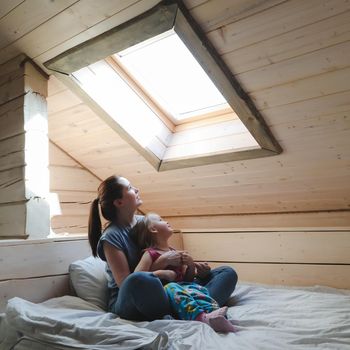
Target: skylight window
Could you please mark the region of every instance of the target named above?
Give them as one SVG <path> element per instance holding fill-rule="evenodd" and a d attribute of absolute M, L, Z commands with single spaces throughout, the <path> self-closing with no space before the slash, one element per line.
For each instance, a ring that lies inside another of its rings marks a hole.
<path fill-rule="evenodd" d="M 114 55 L 117 61 L 120 61 L 126 69 L 145 90 L 150 94 L 152 98 L 158 102 L 175 123 L 192 117 L 226 109 L 230 107 L 225 99 L 182 41 L 173 30 L 122 51 Z"/>
<path fill-rule="evenodd" d="M 45 63 L 48 69 L 61 73 L 60 78 L 96 113 L 111 127 L 123 137 L 159 171 L 222 162 L 269 156 L 281 153 L 281 148 L 271 133 L 259 111 L 193 18 L 181 0 L 163 0 L 145 12 L 114 28 L 72 48 Z M 142 2 L 145 7 L 147 2 Z"/>

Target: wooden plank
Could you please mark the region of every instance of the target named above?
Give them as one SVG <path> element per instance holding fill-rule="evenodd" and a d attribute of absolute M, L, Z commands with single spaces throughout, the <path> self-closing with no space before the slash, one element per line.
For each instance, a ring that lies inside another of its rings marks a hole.
<path fill-rule="evenodd" d="M 250 282 L 276 285 L 299 286 L 327 286 L 335 288 L 350 289 L 350 281 L 348 277 L 350 272 L 350 265 L 311 265 L 289 264 L 268 264 L 234 263 L 215 263 L 211 262 L 210 265 L 213 268 L 224 265 L 233 267 L 238 274 L 239 281 L 246 282 Z"/>
<path fill-rule="evenodd" d="M 234 213 L 239 213 L 251 205 L 252 207 L 252 213 L 254 213 L 254 209 L 264 208 L 267 206 L 273 206 L 283 211 L 288 211 L 288 208 L 294 208 L 294 212 L 298 206 L 306 207 L 311 206 L 312 203 L 318 206 L 322 203 L 323 204 L 335 205 L 337 203 L 344 210 L 348 208 L 348 204 L 350 200 L 350 188 L 346 187 L 343 189 L 341 185 L 337 188 L 325 190 L 306 190 L 298 189 L 298 192 L 293 195 L 293 191 L 280 189 L 280 193 L 269 194 L 268 190 L 257 195 L 251 194 L 245 196 L 244 193 L 235 194 L 234 187 L 230 188 L 226 187 L 226 192 L 223 190 L 216 194 L 214 189 L 205 189 L 192 193 L 189 189 L 187 195 L 181 198 L 181 193 L 178 193 L 177 196 L 169 197 L 160 194 L 155 201 L 150 195 L 141 195 L 147 206 L 151 208 L 159 208 L 163 204 L 163 209 L 167 210 L 173 205 L 180 206 L 179 202 L 182 200 L 184 208 L 195 206 L 196 201 L 199 205 L 195 208 L 204 208 L 206 205 L 211 206 L 217 205 L 221 207 L 225 207 L 224 211 L 231 209 Z M 203 197 L 203 191 L 207 193 L 204 201 Z M 294 202 L 295 208 L 290 204 Z M 230 195 L 232 192 L 232 198 Z M 172 202 L 169 204 L 165 203 Z"/>
<path fill-rule="evenodd" d="M 48 82 L 48 97 L 55 95 L 55 94 L 67 89 L 65 85 L 58 80 L 54 75 L 50 75 Z"/>
<path fill-rule="evenodd" d="M 48 299 L 72 294 L 69 284 L 69 278 L 68 274 L 64 274 L 64 275 L 36 278 L 17 280 L 0 281 L 0 312 L 4 312 L 7 304 L 8 300 L 14 297 L 19 297 L 32 302 L 37 303 L 42 302 Z"/>
<path fill-rule="evenodd" d="M 329 72 L 345 68 L 349 66 L 350 54 L 350 41 L 339 44 L 319 50 L 264 67 L 260 68 L 244 73 L 237 74 L 236 76 L 242 84 L 242 85 L 248 93 L 255 91 L 261 90 L 278 85 L 285 84 L 289 82 L 293 82 L 325 72 Z M 234 71 L 234 67 L 230 68 Z"/>
<path fill-rule="evenodd" d="M 182 230 L 183 232 L 193 230 L 223 230 L 240 231 L 244 230 L 257 231 L 293 231 L 297 230 L 302 231 L 308 231 L 313 230 L 317 231 L 328 230 L 350 230 L 350 211 L 332 211 L 334 212 L 290 213 L 274 213 L 247 215 L 230 215 L 186 216 L 167 216 L 162 218 L 171 223 L 171 225 Z"/>
<path fill-rule="evenodd" d="M 88 218 L 85 214 L 84 216 L 57 216 L 53 218 L 51 223 L 54 231 L 57 233 L 76 233 L 87 234 L 88 230 Z"/>
<path fill-rule="evenodd" d="M 60 190 L 85 191 L 96 191 L 100 181 L 90 173 L 87 170 L 74 167 L 61 167 L 51 166 L 50 181 L 50 186 L 52 191 L 56 192 Z"/>
<path fill-rule="evenodd" d="M 30 236 L 31 238 L 40 237 L 46 237 L 49 233 L 49 206 L 46 200 L 42 198 L 37 197 L 35 198 L 30 198 L 29 200 L 20 202 L 12 202 L 8 204 L 0 204 L 0 237 L 26 237 Z"/>
<path fill-rule="evenodd" d="M 204 155 L 218 155 L 224 152 L 231 152 L 246 151 L 260 149 L 260 147 L 249 132 L 237 134 L 231 134 L 224 136 L 214 136 L 211 138 L 205 138 L 205 134 L 202 139 L 197 141 L 190 138 L 183 139 L 181 144 L 178 138 L 178 144 L 170 145 L 166 148 L 163 158 L 163 162 L 170 160 L 184 158 L 192 158 Z"/>
<path fill-rule="evenodd" d="M 176 126 L 175 128 L 175 132 L 177 133 L 179 132 L 183 132 L 189 129 L 192 129 L 204 127 L 211 125 L 214 125 L 223 122 L 234 121 L 239 119 L 236 113 L 232 112 L 225 112 L 225 113 L 221 115 L 215 116 L 209 118 L 196 120 L 188 122 L 185 122 Z"/>
<path fill-rule="evenodd" d="M 226 232 L 204 233 L 200 232 L 190 233 L 183 231 L 183 237 L 184 245 L 191 254 L 195 260 L 222 261 L 242 262 L 271 263 L 277 262 L 281 263 L 346 264 L 350 264 L 350 256 L 348 253 L 350 249 L 350 231 L 344 232 L 273 232 Z"/>
<path fill-rule="evenodd" d="M 258 108 L 270 108 L 276 106 L 283 105 L 327 95 L 348 91 L 349 88 L 348 77 L 350 77 L 350 67 L 326 73 L 317 75 L 285 84 L 272 87 L 252 93 L 250 94 Z M 349 53 L 350 51 L 350 45 L 349 47 Z"/>
<path fill-rule="evenodd" d="M 27 244 L 23 244 L 11 245 L 11 243 L 5 245 L 1 244 L 0 249 L 2 262 L 0 266 L 0 272 L 1 280 L 16 279 L 20 279 L 46 276 L 64 274 L 68 273 L 68 267 L 70 263 L 76 260 L 88 257 L 91 253 L 87 238 L 83 239 L 75 240 L 41 241 L 37 242 L 33 239 Z"/>
<path fill-rule="evenodd" d="M 81 103 L 81 99 L 78 98 L 75 94 L 70 91 L 66 89 L 55 94 L 50 96 L 47 98 L 48 108 L 48 112 L 50 116 L 53 114 L 77 105 Z"/>
<path fill-rule="evenodd" d="M 5 16 L 11 11 L 19 5 L 25 1 L 26 0 L 2 0 L 1 4 L 0 13 L 0 19 L 1 19 Z"/>
<path fill-rule="evenodd" d="M 90 201 L 85 202 L 73 201 L 69 203 L 61 203 L 62 215 L 71 216 L 85 216 L 87 221 L 86 222 L 88 221 L 89 212 L 92 200 L 96 197 L 95 193 L 93 197 L 91 197 Z"/>
<path fill-rule="evenodd" d="M 176 133 L 172 137 L 168 145 L 170 147 L 181 144 L 188 143 L 193 143 L 196 141 L 204 140 L 208 140 L 212 138 L 219 137 L 227 135 L 232 135 L 239 134 L 247 132 L 247 130 L 243 123 L 238 119 L 233 119 L 226 121 L 218 122 L 214 124 L 210 123 L 209 125 L 202 125 L 194 128 L 182 130 L 176 130 Z"/>
<path fill-rule="evenodd" d="M 182 200 L 184 203 L 192 200 L 200 202 L 205 191 L 205 198 L 210 201 L 220 197 L 223 206 L 229 203 L 231 204 L 234 202 L 245 203 L 253 202 L 266 196 L 270 202 L 283 203 L 290 201 L 292 202 L 302 198 L 307 201 L 311 198 L 304 198 L 309 196 L 314 200 L 323 200 L 331 198 L 337 198 L 342 199 L 346 204 L 350 199 L 350 186 L 344 187 L 344 184 L 333 184 L 333 187 L 325 189 L 313 189 L 311 180 L 308 182 L 299 182 L 298 184 L 292 183 L 293 187 L 288 183 L 282 183 L 272 187 L 270 184 L 254 184 L 247 186 L 240 186 L 236 184 L 220 186 L 220 181 L 213 186 L 203 187 L 193 187 L 186 190 L 170 190 L 166 191 L 161 188 L 156 191 L 141 188 L 141 196 L 145 203 L 153 202 L 153 204 L 176 200 Z"/>
<path fill-rule="evenodd" d="M 25 166 L 25 154 L 23 150 L 25 143 L 25 134 L 23 133 L 17 134 L 18 135 L 7 138 L 0 141 L 0 155 L 1 159 L 0 166 L 0 171 L 2 171 Z M 8 123 L 9 128 L 5 127 L 3 130 L 6 134 L 9 130 L 14 124 L 14 128 L 18 131 L 18 127 L 23 126 L 23 123 Z M 4 177 L 0 175 L 0 178 L 4 179 Z M 11 134 L 16 134 L 15 131 Z"/>
<path fill-rule="evenodd" d="M 235 186 L 239 187 L 249 185 L 256 185 L 261 183 L 273 185 L 277 186 L 279 183 L 284 184 L 298 184 L 300 188 L 306 189 L 310 189 L 309 185 L 311 180 L 314 181 L 313 189 L 320 189 L 319 185 L 323 185 L 329 181 L 329 178 L 333 178 L 333 182 L 329 184 L 331 188 L 336 186 L 335 180 L 342 184 L 344 179 L 349 175 L 349 170 L 347 166 L 347 162 L 344 162 L 344 169 L 335 175 L 333 169 L 327 168 L 326 163 L 314 162 L 308 167 L 288 166 L 280 160 L 281 164 L 277 164 L 271 171 L 269 168 L 258 171 L 253 167 L 249 170 L 248 168 L 239 171 L 236 168 L 226 169 L 209 176 L 201 174 L 199 168 L 197 173 L 194 173 L 184 181 L 182 177 L 153 177 L 149 176 L 142 178 L 142 175 L 135 182 L 141 189 L 144 188 L 148 191 L 153 191 L 158 192 L 165 188 L 173 190 L 185 191 L 191 188 L 196 188 L 200 189 L 209 188 L 218 188 L 224 186 Z M 329 163 L 335 166 L 340 164 L 335 156 Z"/>
<path fill-rule="evenodd" d="M 1 204 L 0 207 L 0 238 L 6 237 L 10 237 L 27 238 L 27 233 L 25 232 L 26 214 L 26 202 L 19 202 L 21 203 Z"/>
<path fill-rule="evenodd" d="M 108 27 L 112 28 L 119 24 L 123 23 L 129 19 L 151 7 L 155 3 L 148 1 L 124 0 L 116 2 L 113 0 L 105 0 L 102 7 L 92 0 L 88 0 L 83 2 L 79 1 L 47 21 L 42 23 L 33 30 L 2 50 L 0 61 L 3 62 L 15 56 L 19 51 L 24 52 L 30 57 L 35 57 L 47 52 L 48 50 L 53 49 L 50 53 L 51 58 L 76 45 L 100 34 L 106 31 Z M 39 63 L 46 61 L 49 58 L 42 58 Z"/>
<path fill-rule="evenodd" d="M 21 201 L 26 199 L 25 189 L 25 185 L 24 168 L 22 167 L 16 167 L 0 172 L 0 203 L 7 203 L 12 202 Z"/>
<path fill-rule="evenodd" d="M 310 0 L 306 2 L 302 0 L 294 0 L 290 1 L 286 1 L 276 6 L 248 17 L 236 22 L 234 22 L 207 34 L 209 39 L 215 46 L 219 53 L 222 54 L 244 47 L 258 43 L 262 41 L 294 30 L 342 13 L 350 9 L 349 3 L 345 0 L 334 0 L 328 1 Z"/>
<path fill-rule="evenodd" d="M 24 81 L 25 79 L 24 74 L 24 70 L 20 71 L 18 71 L 12 72 L 3 77 L 7 82 L 0 87 L 0 105 L 19 97 L 23 96 L 24 95 L 26 91 L 25 90 Z"/>
<path fill-rule="evenodd" d="M 30 1 L 25 1 L 20 4 L 0 20 L 0 30 L 4 32 L 6 31 L 6 35 L 0 38 L 0 49 L 4 48 L 36 28 L 40 24 L 45 22 L 78 1 L 76 0 L 61 0 L 58 2 L 53 2 L 50 0 L 34 0 Z"/>
<path fill-rule="evenodd" d="M 349 202 L 348 195 L 345 199 L 336 197 L 320 199 L 312 197 L 312 194 L 306 192 L 293 199 L 293 201 L 287 197 L 282 201 L 277 196 L 272 200 L 263 195 L 257 196 L 255 200 L 245 201 L 244 197 L 232 199 L 228 198 L 224 199 L 210 199 L 194 198 L 190 201 L 172 200 L 168 200 L 157 203 L 153 203 L 149 200 L 145 200 L 145 204 L 143 206 L 143 210 L 147 212 L 149 211 L 156 212 L 162 216 L 168 216 L 173 215 L 177 216 L 192 215 L 205 215 L 236 214 L 255 214 L 259 213 L 300 212 L 318 211 L 349 210 Z"/>
<path fill-rule="evenodd" d="M 267 1 L 263 0 L 237 0 L 233 2 L 230 0 L 218 0 L 200 1 L 197 3 L 192 0 L 185 2 L 187 8 L 191 9 L 191 13 L 205 32 L 208 32 L 248 17 L 260 12 L 265 11 L 285 1 L 283 0 L 271 0 Z"/>
<path fill-rule="evenodd" d="M 229 62 L 230 66 L 234 67 L 235 74 L 241 73 L 267 66 L 282 61 L 304 55 L 309 53 L 345 42 L 350 39 L 349 22 L 349 11 L 345 12 L 311 24 L 271 38 L 227 53 L 222 56 L 225 62 Z"/>
<path fill-rule="evenodd" d="M 111 15 L 101 21 L 96 22 L 94 17 L 89 13 L 88 6 L 80 4 L 77 6 L 82 6 L 86 9 L 80 10 L 82 9 L 77 8 L 77 14 L 82 11 L 88 11 L 85 21 L 88 27 L 78 28 L 78 24 L 75 24 L 75 19 L 64 19 L 65 22 L 69 23 L 70 29 L 69 35 L 63 37 L 57 36 L 62 39 L 53 45 L 46 45 L 40 50 L 35 51 L 31 57 L 35 57 L 35 61 L 42 63 L 47 61 L 67 50 L 72 48 L 109 30 L 133 18 L 149 9 L 153 6 L 157 4 L 158 0 L 143 0 L 139 1 L 133 0 L 124 0 L 121 4 L 122 6 L 115 7 L 113 11 L 108 11 L 108 9 L 104 9 L 105 12 Z M 50 31 L 55 30 L 55 23 L 49 23 Z M 29 40 L 35 40 L 35 35 L 31 35 Z M 43 35 L 41 31 L 35 34 L 38 35 Z M 72 16 L 76 16 L 75 12 Z"/>
<path fill-rule="evenodd" d="M 305 120 L 314 117 L 319 117 L 337 113 L 345 112 L 349 111 L 350 90 L 326 96 L 322 96 L 304 101 L 299 101 L 291 104 L 273 107 L 271 108 L 264 108 L 263 112 L 270 126 L 274 125 L 275 126 L 283 124 L 292 121 L 296 124 L 301 120 Z"/>
<path fill-rule="evenodd" d="M 0 106 L 0 139 L 6 139 L 12 136 L 19 135 L 17 134 L 23 133 L 24 129 L 24 122 L 23 124 L 24 117 L 24 113 L 23 109 L 24 103 L 24 97 L 23 95 L 11 101 L 4 104 Z"/>
<path fill-rule="evenodd" d="M 57 146 L 53 143 L 51 141 L 49 144 L 49 162 L 50 166 L 67 166 L 71 167 L 82 168 L 77 162 L 66 153 L 63 151 Z M 54 171 L 54 168 L 52 168 L 52 171 Z"/>
<path fill-rule="evenodd" d="M 62 190 L 58 191 L 60 201 L 62 204 L 67 203 L 76 203 L 74 202 L 81 203 L 89 203 L 94 199 L 97 197 L 97 189 L 93 190 L 95 191 L 66 191 Z"/>
<path fill-rule="evenodd" d="M 178 250 L 184 250 L 183 236 L 181 232 L 174 232 L 172 236 L 170 237 L 169 241 L 169 245 L 174 248 Z"/>

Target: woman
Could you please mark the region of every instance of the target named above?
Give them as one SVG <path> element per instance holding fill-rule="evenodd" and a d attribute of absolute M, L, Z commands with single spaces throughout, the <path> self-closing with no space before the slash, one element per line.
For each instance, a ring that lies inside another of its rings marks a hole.
<path fill-rule="evenodd" d="M 111 176 L 102 182 L 98 189 L 98 197 L 92 202 L 90 212 L 88 233 L 92 254 L 107 262 L 108 286 L 110 290 L 109 310 L 117 314 L 123 319 L 142 321 L 160 319 L 166 315 L 172 314 L 168 298 L 158 277 L 156 272 L 133 272 L 141 257 L 141 252 L 129 234 L 131 229 L 142 217 L 134 214 L 142 203 L 138 189 L 131 185 L 125 177 Z M 196 263 L 198 279 L 195 281 L 209 289 L 210 296 L 214 298 L 220 306 L 224 305 L 234 289 L 237 281 L 237 276 L 234 270 L 228 267 L 222 267 L 211 270 L 206 264 Z M 162 255 L 153 266 L 155 270 L 163 270 L 167 265 L 180 266 L 184 253 L 176 251 L 170 251 Z M 109 222 L 102 235 L 102 228 L 98 205 L 100 204 L 102 216 Z"/>

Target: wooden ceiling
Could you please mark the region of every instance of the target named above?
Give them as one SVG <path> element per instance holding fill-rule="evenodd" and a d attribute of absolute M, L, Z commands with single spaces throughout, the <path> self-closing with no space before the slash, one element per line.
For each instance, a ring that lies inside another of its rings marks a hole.
<path fill-rule="evenodd" d="M 277 156 L 168 171 L 159 173 L 121 137 L 76 96 L 54 77 L 50 76 L 48 105 L 49 109 L 49 136 L 52 143 L 52 166 L 63 163 L 67 166 L 52 178 L 52 189 L 62 192 L 61 200 L 69 205 L 74 202 L 86 202 L 95 197 L 95 189 L 100 180 L 114 173 L 124 175 L 140 188 L 143 200 L 142 211 L 155 211 L 165 216 L 324 211 L 333 210 L 350 210 L 350 10 L 350 2 L 345 0 L 186 0 L 185 4 L 258 108 L 283 149 L 283 153 Z M 71 0 L 49 1 L 2 0 L 0 7 L 0 64 L 23 51 L 41 67 L 44 62 L 71 47 L 103 32 L 142 12 L 157 1 Z"/>

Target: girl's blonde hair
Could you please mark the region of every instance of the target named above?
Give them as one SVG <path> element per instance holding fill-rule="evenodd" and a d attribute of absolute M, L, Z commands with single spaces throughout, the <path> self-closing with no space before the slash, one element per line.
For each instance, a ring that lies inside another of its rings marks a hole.
<path fill-rule="evenodd" d="M 134 241 L 139 247 L 139 248 L 144 249 L 151 247 L 153 247 L 157 245 L 156 235 L 150 229 L 153 221 L 152 220 L 152 216 L 157 215 L 158 217 L 158 214 L 152 213 L 148 213 L 139 221 L 137 223 L 133 228 L 130 233 L 131 236 Z"/>

